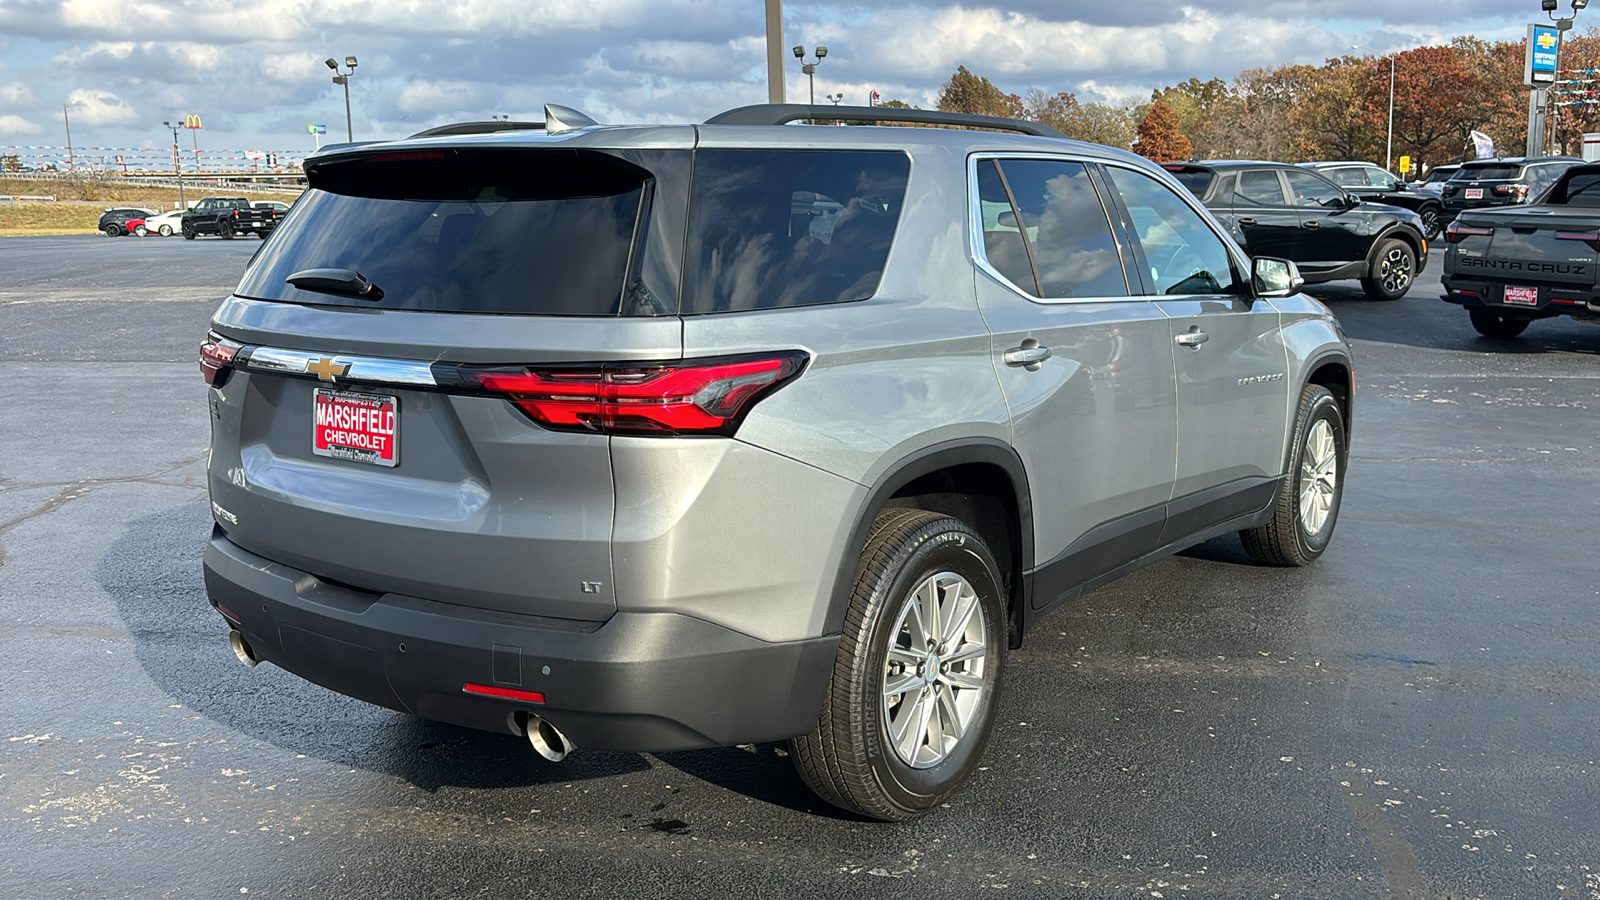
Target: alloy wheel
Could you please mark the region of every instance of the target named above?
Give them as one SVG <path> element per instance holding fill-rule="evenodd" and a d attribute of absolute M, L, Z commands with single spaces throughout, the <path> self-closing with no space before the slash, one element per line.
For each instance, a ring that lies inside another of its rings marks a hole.
<path fill-rule="evenodd" d="M 1329 517 L 1336 500 L 1338 455 L 1332 428 L 1326 420 L 1318 419 L 1308 433 L 1302 457 L 1299 487 L 1299 508 L 1302 525 L 1308 535 L 1315 535 L 1321 532 Z"/>
<path fill-rule="evenodd" d="M 941 572 L 927 578 L 905 598 L 890 635 L 882 681 L 882 715 L 886 738 L 902 762 L 918 770 L 933 767 L 944 761 L 955 749 L 983 707 L 987 633 L 978 593 L 964 577 L 952 572 Z"/>

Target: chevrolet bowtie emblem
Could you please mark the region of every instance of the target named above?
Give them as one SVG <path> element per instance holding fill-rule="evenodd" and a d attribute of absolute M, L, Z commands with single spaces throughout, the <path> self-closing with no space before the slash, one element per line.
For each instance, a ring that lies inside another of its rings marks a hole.
<path fill-rule="evenodd" d="M 314 374 L 321 380 L 328 382 L 334 382 L 337 377 L 345 375 L 350 367 L 348 363 L 338 363 L 332 358 L 323 357 L 313 362 L 309 362 L 306 367 L 306 373 Z"/>

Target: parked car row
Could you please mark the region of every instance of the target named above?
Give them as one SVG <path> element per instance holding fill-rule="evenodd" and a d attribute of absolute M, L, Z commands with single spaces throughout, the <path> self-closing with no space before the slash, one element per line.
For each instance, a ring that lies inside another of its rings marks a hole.
<path fill-rule="evenodd" d="M 165 211 L 136 207 L 107 208 L 100 216 L 97 228 L 109 237 L 132 235 L 143 237 L 152 233 L 164 237 L 179 233 L 191 240 L 203 234 L 214 234 L 224 239 L 230 239 L 237 235 L 255 234 L 264 240 L 288 212 L 291 205 L 280 201 L 250 201 L 242 197 L 214 197 L 203 199 L 187 209 Z"/>

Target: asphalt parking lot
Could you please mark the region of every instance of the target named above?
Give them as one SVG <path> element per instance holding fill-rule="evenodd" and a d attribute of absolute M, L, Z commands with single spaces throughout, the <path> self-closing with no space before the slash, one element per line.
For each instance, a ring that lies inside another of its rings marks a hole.
<path fill-rule="evenodd" d="M 537 758 L 521 740 L 426 722 L 343 698 L 268 666 L 240 667 L 203 595 L 199 557 L 210 523 L 203 476 L 208 427 L 195 350 L 215 301 L 229 290 L 259 242 L 85 237 L 0 239 L 0 897 L 454 897 L 487 896 L 967 897 L 1600 898 L 1600 560 L 1600 327 L 1550 319 L 1503 347 L 1477 337 L 1461 311 L 1437 300 L 1440 254 L 1404 301 L 1374 304 L 1353 283 L 1312 289 L 1337 312 L 1358 353 L 1354 451 L 1338 531 L 1326 557 L 1302 571 L 1254 567 L 1231 536 L 1146 568 L 1051 616 L 1012 660 L 999 726 L 982 771 L 943 811 L 908 826 L 853 821 L 812 799 L 776 745 L 655 756 L 581 751 L 557 766 Z"/>

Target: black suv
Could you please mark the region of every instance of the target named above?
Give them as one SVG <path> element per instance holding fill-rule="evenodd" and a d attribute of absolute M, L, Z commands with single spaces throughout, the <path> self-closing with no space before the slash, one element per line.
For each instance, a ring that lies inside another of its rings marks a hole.
<path fill-rule="evenodd" d="M 141 208 L 108 208 L 101 213 L 96 228 L 112 238 L 129 233 L 126 223 L 135 219 L 141 219 L 158 214 L 156 210 Z"/>
<path fill-rule="evenodd" d="M 1479 160 L 1464 163 L 1441 188 L 1441 195 L 1447 216 L 1452 217 L 1463 210 L 1483 207 L 1533 203 L 1571 167 L 1580 164 L 1583 160 L 1572 157 L 1540 157 Z"/>
<path fill-rule="evenodd" d="M 1302 163 L 1304 167 L 1317 171 L 1362 200 L 1401 207 L 1416 212 L 1422 220 L 1424 236 L 1430 241 L 1438 239 L 1443 227 L 1441 202 L 1438 196 L 1419 192 L 1384 169 L 1374 164 L 1360 161 L 1326 161 Z"/>
<path fill-rule="evenodd" d="M 1366 294 L 1376 300 L 1395 300 L 1403 297 L 1426 264 L 1427 244 L 1424 221 L 1414 212 L 1389 205 L 1365 202 L 1321 175 L 1298 165 L 1261 161 L 1206 161 L 1168 164 L 1164 167 L 1195 194 L 1251 256 L 1279 257 L 1295 261 L 1308 284 L 1358 277 Z"/>

